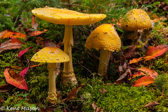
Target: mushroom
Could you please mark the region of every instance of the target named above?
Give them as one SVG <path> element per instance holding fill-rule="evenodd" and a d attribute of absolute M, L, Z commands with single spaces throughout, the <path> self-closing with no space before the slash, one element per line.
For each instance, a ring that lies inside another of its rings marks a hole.
<path fill-rule="evenodd" d="M 32 10 L 32 13 L 36 16 L 45 21 L 57 24 L 63 24 L 65 25 L 64 40 L 63 38 L 64 47 L 64 51 L 69 55 L 70 59 L 70 61 L 64 63 L 64 68 L 62 76 L 61 74 L 63 84 L 68 84 L 66 83 L 71 82 L 72 85 L 76 85 L 77 83 L 77 81 L 74 73 L 72 61 L 72 54 L 73 38 L 73 34 L 72 29 L 73 25 L 85 25 L 98 22 L 104 19 L 107 16 L 104 14 L 86 14 L 70 10 L 66 9 L 62 9 L 47 7 L 43 8 L 39 8 Z"/>
<path fill-rule="evenodd" d="M 100 49 L 99 65 L 98 69 L 98 73 L 102 76 L 107 79 L 108 78 L 107 73 L 107 68 L 109 61 L 111 52 L 118 51 L 120 50 L 121 45 L 121 41 L 113 25 L 111 24 L 103 24 L 99 26 L 89 35 L 89 36 L 86 41 L 85 47 L 88 49 L 94 48 L 94 49 L 98 50 Z"/>
<path fill-rule="evenodd" d="M 49 72 L 49 90 L 47 99 L 50 103 L 54 104 L 55 103 L 57 99 L 56 88 L 56 83 L 55 79 L 56 79 L 55 73 L 56 63 L 68 62 L 70 59 L 68 55 L 60 49 L 56 47 L 45 47 L 33 55 L 33 58 L 32 56 L 31 61 L 44 63 L 48 63 L 47 66 L 47 68 Z"/>
<path fill-rule="evenodd" d="M 133 41 L 132 45 L 133 44 L 135 43 L 136 45 L 139 37 L 138 36 L 138 30 L 144 30 L 144 39 L 147 39 L 150 32 L 153 26 L 152 27 L 152 22 L 150 18 L 146 12 L 141 9 L 133 9 L 131 10 L 125 15 L 124 16 L 121 20 L 121 29 L 125 30 L 126 32 L 125 37 L 126 35 L 126 39 L 130 39 Z M 143 43 L 140 40 L 141 44 Z"/>

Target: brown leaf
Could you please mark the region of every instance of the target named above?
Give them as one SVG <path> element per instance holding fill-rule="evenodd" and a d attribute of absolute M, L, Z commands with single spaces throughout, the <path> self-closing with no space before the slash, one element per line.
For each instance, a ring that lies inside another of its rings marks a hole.
<path fill-rule="evenodd" d="M 36 16 L 32 16 L 32 27 L 33 29 L 37 29 L 38 26 L 38 22 L 35 17 Z"/>
<path fill-rule="evenodd" d="M 12 40 L 14 39 L 9 39 L 11 40 L 8 40 L 1 44 L 0 49 L 0 53 L 6 50 L 17 49 L 21 48 L 22 46 L 22 44 L 17 42 L 14 42 L 13 44 Z"/>
<path fill-rule="evenodd" d="M 75 88 L 71 90 L 71 91 L 68 95 L 66 101 L 70 100 L 71 99 L 75 98 L 75 97 L 78 92 L 80 88 L 81 90 L 81 87 L 85 86 L 83 85 L 79 84 L 81 85 L 79 85 Z"/>
<path fill-rule="evenodd" d="M 122 83 L 122 81 L 126 78 L 127 78 L 128 75 L 132 75 L 131 70 L 129 69 L 127 69 L 125 73 L 120 76 L 116 81 L 115 83 L 118 84 Z"/>
<path fill-rule="evenodd" d="M 154 106 L 161 104 L 155 101 L 151 101 L 151 102 L 144 106 L 145 107 L 149 107 L 150 108 Z"/>
<path fill-rule="evenodd" d="M 91 104 L 94 110 L 95 111 L 97 107 L 96 103 L 94 102 Z"/>
<path fill-rule="evenodd" d="M 0 86 L 0 94 L 2 92 L 6 92 L 10 90 L 13 86 L 9 84 L 4 85 Z"/>
<path fill-rule="evenodd" d="M 123 51 L 124 56 L 127 60 L 127 58 L 131 58 L 135 56 L 135 52 L 136 46 L 132 45 L 133 46 L 130 46 L 126 49 Z"/>

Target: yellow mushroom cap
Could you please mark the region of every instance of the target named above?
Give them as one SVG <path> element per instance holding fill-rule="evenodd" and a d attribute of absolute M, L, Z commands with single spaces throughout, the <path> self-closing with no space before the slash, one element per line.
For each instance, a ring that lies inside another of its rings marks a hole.
<path fill-rule="evenodd" d="M 88 49 L 94 48 L 94 49 L 98 50 L 100 49 L 112 51 L 112 52 L 116 50 L 117 51 L 119 51 L 121 46 L 121 41 L 116 31 L 115 30 L 114 26 L 111 24 L 103 24 L 99 26 L 98 26 L 89 36 L 86 41 L 85 47 Z"/>
<path fill-rule="evenodd" d="M 134 9 L 130 11 L 121 19 L 121 28 L 128 31 L 133 31 L 141 29 L 147 29 L 152 28 L 152 22 L 150 18 L 146 12 L 141 9 Z"/>
<path fill-rule="evenodd" d="M 104 19 L 107 16 L 104 14 L 86 14 L 75 11 L 70 10 L 66 9 L 53 8 L 49 7 L 45 7 L 43 8 L 37 8 L 33 10 L 32 11 L 33 14 L 41 19 L 46 21 L 49 22 L 57 24 L 74 25 L 85 25 L 98 22 Z"/>
<path fill-rule="evenodd" d="M 68 55 L 60 49 L 56 47 L 45 47 L 33 55 L 33 58 L 32 56 L 31 61 L 38 62 L 55 63 L 68 62 L 70 59 Z"/>

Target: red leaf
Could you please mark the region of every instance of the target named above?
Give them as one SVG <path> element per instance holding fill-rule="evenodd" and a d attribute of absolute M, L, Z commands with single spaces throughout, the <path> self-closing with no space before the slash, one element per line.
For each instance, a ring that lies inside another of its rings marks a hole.
<path fill-rule="evenodd" d="M 28 36 L 37 36 L 49 30 L 45 29 L 42 31 L 28 31 Z"/>
<path fill-rule="evenodd" d="M 25 53 L 31 48 L 33 47 L 28 47 L 28 48 L 23 50 L 19 52 L 19 58 L 21 58 L 21 56 Z"/>
<path fill-rule="evenodd" d="M 154 47 L 150 47 L 147 52 L 145 57 L 144 58 L 145 60 L 149 60 L 154 59 L 159 56 L 163 55 L 164 53 L 168 51 L 168 45 L 161 45 Z"/>
<path fill-rule="evenodd" d="M 133 87 L 139 87 L 143 85 L 146 86 L 150 84 L 155 82 L 153 78 L 151 76 L 147 75 L 145 76 L 144 76 L 139 79 L 135 81 L 133 85 L 135 86 Z"/>
<path fill-rule="evenodd" d="M 24 69 L 20 72 L 20 74 L 19 75 L 23 77 L 24 77 L 24 73 L 25 75 L 29 69 L 29 67 L 28 67 Z"/>
<path fill-rule="evenodd" d="M 158 77 L 158 73 L 154 70 L 148 69 L 150 68 L 143 67 L 141 68 L 137 69 L 149 75 L 154 79 Z"/>
<path fill-rule="evenodd" d="M 151 102 L 144 106 L 147 107 L 151 107 L 161 104 L 155 101 L 151 101 Z"/>
<path fill-rule="evenodd" d="M 5 41 L 5 42 L 1 44 L 0 49 L 0 53 L 6 50 L 17 49 L 21 48 L 22 46 L 22 44 L 20 43 L 17 42 L 19 41 L 15 42 L 17 41 L 13 42 L 12 40 L 14 39 L 9 39 L 11 40 Z"/>
<path fill-rule="evenodd" d="M 24 78 L 18 74 L 12 71 L 10 72 L 13 74 L 9 74 L 10 70 L 10 68 L 6 68 L 4 72 L 4 76 L 5 76 L 7 82 L 12 85 L 20 89 L 28 90 L 28 88 L 26 82 Z"/>
<path fill-rule="evenodd" d="M 14 43 L 25 44 L 23 43 L 19 40 L 16 38 L 12 39 L 10 42 L 10 43 Z"/>

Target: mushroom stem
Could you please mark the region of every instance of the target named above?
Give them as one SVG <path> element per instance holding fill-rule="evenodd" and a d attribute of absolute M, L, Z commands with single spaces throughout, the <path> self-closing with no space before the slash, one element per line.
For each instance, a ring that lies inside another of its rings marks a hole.
<path fill-rule="evenodd" d="M 64 65 L 64 67 L 62 75 L 62 80 L 63 84 L 64 84 L 66 85 L 69 81 L 72 85 L 76 85 L 77 83 L 77 81 L 74 73 L 72 61 L 72 54 L 73 38 L 72 25 L 65 25 L 64 40 L 63 39 L 64 47 L 64 52 L 69 55 L 70 59 L 70 60 L 69 62 L 65 62 Z"/>
<path fill-rule="evenodd" d="M 99 61 L 98 74 L 105 78 L 106 79 L 108 79 L 107 70 L 110 58 L 110 56 L 111 52 L 107 50 L 100 49 L 100 54 Z"/>
<path fill-rule="evenodd" d="M 56 63 L 48 63 L 47 68 L 48 66 L 49 76 L 49 90 L 47 100 L 51 103 L 53 104 L 56 103 L 57 98 L 56 89 L 56 83 L 55 78 L 56 80 L 55 73 Z"/>

